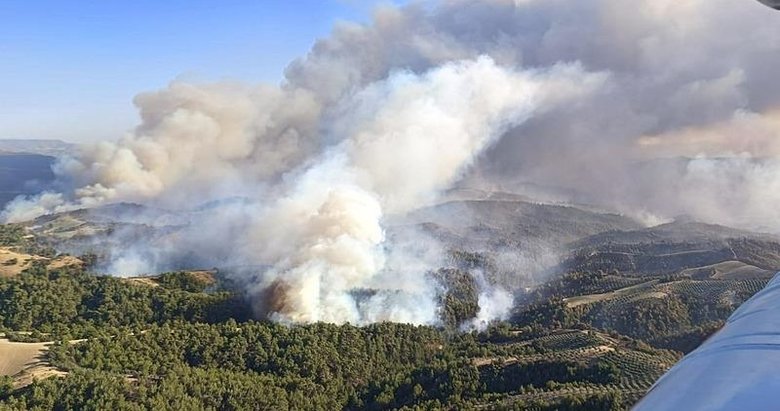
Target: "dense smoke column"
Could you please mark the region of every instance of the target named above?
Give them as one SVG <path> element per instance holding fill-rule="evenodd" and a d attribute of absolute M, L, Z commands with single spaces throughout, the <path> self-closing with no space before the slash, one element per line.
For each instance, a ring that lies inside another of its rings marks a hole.
<path fill-rule="evenodd" d="M 602 75 L 584 73 L 578 65 L 560 65 L 545 71 L 517 72 L 500 68 L 489 57 L 475 60 L 446 64 L 421 75 L 399 73 L 382 82 L 373 84 L 351 97 L 343 108 L 347 113 L 333 129 L 345 138 L 329 149 L 298 177 L 281 198 L 259 213 L 249 231 L 247 258 L 258 259 L 273 268 L 263 273 L 264 281 L 255 285 L 259 310 L 268 310 L 273 318 L 294 322 L 348 322 L 361 324 L 379 321 L 430 323 L 436 321 L 436 288 L 424 271 L 409 270 L 418 255 L 399 256 L 397 251 L 390 265 L 384 251 L 395 246 L 384 239 L 383 215 L 405 214 L 435 197 L 438 192 L 451 186 L 481 152 L 491 144 L 508 128 L 524 121 L 531 116 L 598 88 L 606 78 Z M 356 299 L 354 291 L 372 290 L 371 295 Z"/>

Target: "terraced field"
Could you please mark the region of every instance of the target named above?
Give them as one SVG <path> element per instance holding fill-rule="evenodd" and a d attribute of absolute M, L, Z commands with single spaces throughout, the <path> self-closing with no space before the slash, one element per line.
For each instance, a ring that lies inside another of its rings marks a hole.
<path fill-rule="evenodd" d="M 666 283 L 658 280 L 651 280 L 640 285 L 623 288 L 609 293 L 585 295 L 563 299 L 569 308 L 573 308 L 578 306 L 599 303 L 604 303 L 618 310 L 624 305 L 632 303 L 645 298 L 664 298 L 670 295 L 676 295 L 685 297 L 700 298 L 712 301 L 732 301 L 735 295 L 747 297 L 759 291 L 767 284 L 768 280 L 762 279 L 752 279 L 728 281 L 724 280 L 700 280 L 683 279 Z"/>
<path fill-rule="evenodd" d="M 713 279 L 732 280 L 748 278 L 771 278 L 776 272 L 764 269 L 738 261 L 728 261 L 707 266 L 683 270 L 680 274 L 683 276 L 695 279 Z"/>
<path fill-rule="evenodd" d="M 663 284 L 657 288 L 662 290 L 679 294 L 685 296 L 696 297 L 713 300 L 721 299 L 732 294 L 736 294 L 748 297 L 754 294 L 764 288 L 769 281 L 765 279 L 747 279 L 745 280 L 726 281 L 724 280 L 705 280 L 701 281 L 691 280 L 682 280 L 667 284 Z"/>
<path fill-rule="evenodd" d="M 562 288 L 546 290 L 546 294 L 552 297 L 516 310 L 514 320 L 518 324 L 536 323 L 538 327 L 582 327 L 620 334 L 652 344 L 656 347 L 689 352 L 714 332 L 739 305 L 764 288 L 769 280 L 763 274 L 753 278 L 725 279 L 695 279 L 681 276 L 645 277 L 644 282 L 607 292 L 571 296 L 571 291 L 584 282 L 597 284 L 608 277 L 602 274 L 589 275 L 579 274 L 570 274 L 554 285 Z M 570 295 L 564 298 L 559 295 Z"/>
<path fill-rule="evenodd" d="M 724 279 L 769 278 L 780 269 L 780 238 L 771 235 L 740 230 L 722 226 L 694 222 L 676 221 L 668 224 L 637 230 L 605 232 L 571 243 L 571 255 L 563 265 L 570 271 L 611 272 L 616 270 L 625 275 L 646 277 L 670 275 L 688 276 L 697 279 Z"/>
<path fill-rule="evenodd" d="M 588 347 L 599 346 L 615 341 L 599 333 L 579 330 L 570 330 L 568 331 L 558 332 L 531 340 L 536 342 L 545 348 L 552 350 L 570 350 Z"/>
<path fill-rule="evenodd" d="M 662 374 L 666 372 L 680 358 L 680 354 L 672 351 L 656 349 L 644 346 L 624 337 L 613 337 L 607 334 L 590 330 L 560 330 L 553 333 L 530 339 L 520 337 L 516 340 L 508 343 L 541 348 L 543 352 L 533 354 L 491 358 L 479 357 L 472 360 L 486 375 L 512 375 L 512 368 L 523 369 L 536 367 L 554 369 L 562 364 L 578 364 L 580 369 L 590 369 L 594 367 L 617 370 L 607 381 L 599 381 L 582 377 L 565 378 L 540 386 L 533 384 L 522 386 L 503 394 L 510 394 L 496 404 L 507 407 L 519 404 L 532 404 L 536 401 L 557 402 L 573 396 L 586 398 L 601 395 L 618 395 L 628 406 L 638 400 Z"/>
<path fill-rule="evenodd" d="M 599 294 L 591 294 L 563 299 L 569 308 L 573 308 L 581 305 L 585 305 L 608 300 L 629 300 L 638 296 L 644 296 L 648 295 L 648 290 L 652 290 L 659 280 L 651 280 L 640 284 L 619 289 L 611 292 Z"/>

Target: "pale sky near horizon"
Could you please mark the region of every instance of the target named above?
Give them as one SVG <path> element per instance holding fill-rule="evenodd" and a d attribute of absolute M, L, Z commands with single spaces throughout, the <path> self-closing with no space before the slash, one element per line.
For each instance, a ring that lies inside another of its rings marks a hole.
<path fill-rule="evenodd" d="M 210 81 L 227 79 L 249 82 L 279 82 L 288 63 L 295 58 L 305 54 L 317 39 L 326 36 L 338 21 L 368 21 L 374 5 L 401 1 L 351 0 L 269 0 L 249 1 L 235 0 L 107 1 L 5 0 L 0 3 L 0 138 L 50 138 L 81 142 L 118 138 L 138 122 L 132 99 L 138 92 L 160 89 L 176 78 Z"/>

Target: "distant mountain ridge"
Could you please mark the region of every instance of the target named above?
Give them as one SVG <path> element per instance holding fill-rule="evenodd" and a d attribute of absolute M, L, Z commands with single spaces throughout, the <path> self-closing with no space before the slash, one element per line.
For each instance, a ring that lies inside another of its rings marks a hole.
<path fill-rule="evenodd" d="M 56 158 L 52 156 L 24 153 L 6 153 L 0 152 L 0 211 L 9 202 L 20 195 L 34 195 L 46 190 L 55 178 L 52 168 Z"/>
<path fill-rule="evenodd" d="M 50 188 L 55 178 L 52 168 L 58 157 L 70 154 L 75 150 L 76 145 L 59 140 L 47 139 L 0 139 L 0 211 L 16 197 L 34 195 Z"/>
<path fill-rule="evenodd" d="M 0 154 L 18 153 L 29 154 L 35 154 L 56 157 L 72 153 L 76 146 L 75 144 L 53 139 L 0 139 Z"/>

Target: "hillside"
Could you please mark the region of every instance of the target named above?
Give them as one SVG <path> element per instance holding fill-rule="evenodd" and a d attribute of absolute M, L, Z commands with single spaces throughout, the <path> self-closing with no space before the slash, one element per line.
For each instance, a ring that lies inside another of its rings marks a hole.
<path fill-rule="evenodd" d="M 9 330 L 33 330 L 32 334 L 9 333 L 19 343 L 4 342 L 0 349 L 14 350 L 16 361 L 4 370 L 15 389 L 0 395 L 0 403 L 17 410 L 58 405 L 70 409 L 83 409 L 88 398 L 114 410 L 135 407 L 154 409 L 165 403 L 187 404 L 187 409 L 223 408 L 226 400 L 231 409 L 256 409 L 259 403 L 271 409 L 317 409 L 482 408 L 525 407 L 587 409 L 594 407 L 625 407 L 636 401 L 656 378 L 680 357 L 678 353 L 656 349 L 631 339 L 594 330 L 572 329 L 538 330 L 527 324 L 498 324 L 482 333 L 455 333 L 446 329 L 395 324 L 378 324 L 362 327 L 316 324 L 296 327 L 248 320 L 240 302 L 224 291 L 206 290 L 213 278 L 202 273 L 171 273 L 150 280 L 159 286 L 107 277 L 96 277 L 74 269 L 47 269 L 39 264 L 18 277 L 0 280 L 0 327 Z M 31 365 L 39 361 L 53 379 L 27 380 Z M 55 341 L 51 346 L 27 341 Z"/>
<path fill-rule="evenodd" d="M 73 408 L 83 407 L 82 400 L 94 396 L 115 409 L 136 405 L 151 408 L 161 402 L 178 401 L 196 408 L 214 406 L 212 394 L 236 404 L 266 404 L 272 408 L 398 409 L 404 407 L 514 409 L 518 408 L 565 409 L 624 408 L 637 401 L 655 380 L 680 358 L 680 353 L 663 349 L 695 346 L 713 328 L 674 329 L 680 322 L 661 308 L 668 304 L 644 307 L 640 301 L 669 298 L 657 294 L 716 302 L 732 298 L 707 318 L 688 318 L 687 325 L 721 318 L 764 283 L 760 281 L 652 281 L 636 286 L 634 277 L 608 276 L 565 276 L 566 282 L 547 286 L 559 293 L 572 294 L 563 300 L 553 296 L 541 304 L 520 307 L 510 323 L 498 323 L 480 333 L 462 333 L 440 328 L 382 324 L 361 328 L 320 324 L 291 327 L 247 320 L 247 308 L 228 291 L 218 289 L 219 273 L 171 273 L 143 280 L 96 277 L 77 268 L 49 268 L 38 263 L 19 276 L 0 281 L 0 326 L 8 331 L 33 330 L 33 335 L 10 333 L 19 343 L 6 346 L 42 358 L 48 374 L 61 379 L 25 380 L 27 366 L 7 370 L 17 388 L 1 402 L 15 409 L 43 406 L 66 397 Z M 63 337 L 82 341 L 44 346 L 23 341 L 57 341 Z M 657 314 L 649 322 L 640 314 L 646 310 Z M 176 386 L 184 391 L 168 392 L 168 387 Z M 649 334 L 664 338 L 651 338 L 642 342 Z"/>
<path fill-rule="evenodd" d="M 756 275 L 750 273 L 734 278 L 691 278 L 682 273 L 675 276 L 646 277 L 624 276 L 617 273 L 608 274 L 601 272 L 591 273 L 573 272 L 540 287 L 524 297 L 525 303 L 517 306 L 512 321 L 519 324 L 533 323 L 542 329 L 576 327 L 594 328 L 614 332 L 644 341 L 659 348 L 688 352 L 694 348 L 719 327 L 740 304 L 762 289 L 770 279 L 762 271 Z"/>
<path fill-rule="evenodd" d="M 609 231 L 637 229 L 641 227 L 639 223 L 621 215 L 596 212 L 573 206 L 535 203 L 504 193 L 494 193 L 489 198 L 477 199 L 465 198 L 452 200 L 416 211 L 401 221 L 406 224 L 417 224 L 455 248 L 474 250 L 505 247 L 512 248 L 528 243 L 541 241 L 551 246 L 560 246 L 590 236 Z"/>
<path fill-rule="evenodd" d="M 387 238 L 417 241 L 426 236 L 431 236 L 445 249 L 471 252 L 488 255 L 499 252 L 506 256 L 516 254 L 525 256 L 528 263 L 522 277 L 512 268 L 502 273 L 505 282 L 513 287 L 525 286 L 531 275 L 554 267 L 565 245 L 580 238 L 611 230 L 628 230 L 640 228 L 638 223 L 624 216 L 593 211 L 577 207 L 534 203 L 510 193 L 491 193 L 488 198 L 481 197 L 484 193 L 459 193 L 457 199 L 450 198 L 446 202 L 421 209 L 407 216 L 390 218 Z M 204 214 L 214 213 L 214 209 L 225 202 L 246 201 L 238 198 L 209 203 L 186 210 L 168 210 L 128 203 L 111 204 L 99 207 L 47 215 L 25 223 L 40 243 L 74 255 L 89 253 L 102 256 L 104 261 L 112 259 L 112 253 L 124 249 L 126 245 L 141 243 L 150 247 L 166 248 L 165 243 L 189 229 L 196 229 Z M 171 264 L 162 269 L 195 269 L 219 265 L 220 258 L 209 259 L 206 255 L 193 259 L 194 255 L 183 253 L 183 258 L 171 258 Z"/>
<path fill-rule="evenodd" d="M 728 269 L 725 275 L 741 268 L 767 277 L 780 270 L 780 239 L 774 236 L 703 223 L 681 221 L 638 230 L 611 231 L 584 238 L 571 245 L 570 257 L 562 264 L 565 269 L 576 271 L 617 271 L 630 275 L 669 275 L 685 271 L 689 275 L 707 276 L 707 272 Z"/>
<path fill-rule="evenodd" d="M 158 241 L 191 223 L 200 210 L 178 213 L 131 204 L 118 204 L 45 216 L 22 225 L 2 226 L 0 242 L 4 252 L 23 256 L 0 281 L 0 328 L 14 341 L 1 342 L 14 356 L 5 369 L 6 395 L 0 387 L 0 403 L 14 409 L 47 408 L 67 397 L 67 408 L 84 408 L 86 398 L 97 398 L 112 409 L 142 406 L 148 409 L 173 401 L 193 409 L 216 408 L 255 409 L 259 403 L 274 409 L 572 409 L 626 409 L 640 399 L 653 382 L 679 359 L 714 332 L 731 312 L 765 284 L 777 262 L 778 246 L 774 236 L 685 221 L 644 229 L 628 218 L 578 207 L 538 204 L 507 194 L 478 199 L 459 193 L 460 197 L 416 212 L 392 229 L 421 229 L 444 240 L 450 252 L 450 265 L 431 275 L 443 286 L 439 327 L 380 324 L 362 328 L 321 324 L 291 327 L 250 320 L 253 309 L 221 271 L 189 271 L 123 279 L 98 276 L 85 271 L 109 255 L 89 255 L 80 260 L 57 252 L 98 244 L 109 249 L 132 237 Z M 515 287 L 515 304 L 510 318 L 476 333 L 461 327 L 474 319 L 480 308 L 476 270 L 494 284 Z M 514 266 L 499 258 L 508 252 L 526 253 L 536 241 L 555 249 L 562 264 Z M 534 267 L 545 271 L 533 279 L 525 274 Z"/>

